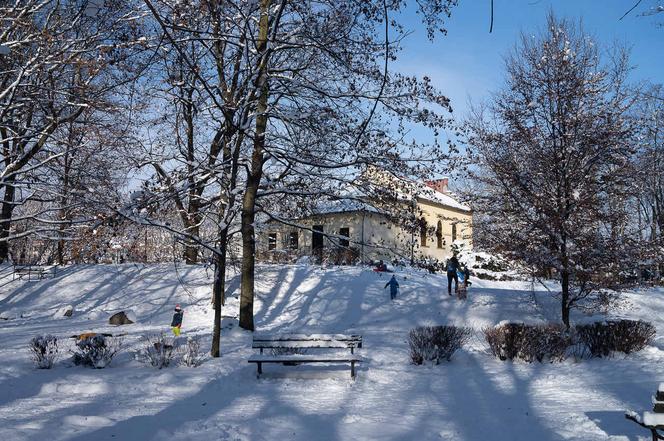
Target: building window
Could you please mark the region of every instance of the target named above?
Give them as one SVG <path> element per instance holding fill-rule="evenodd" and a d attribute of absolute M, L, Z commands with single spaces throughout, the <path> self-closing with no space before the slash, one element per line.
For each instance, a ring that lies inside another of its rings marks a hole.
<path fill-rule="evenodd" d="M 312 251 L 319 251 L 323 249 L 324 243 L 324 237 L 323 233 L 324 229 L 323 225 L 314 225 L 312 229 L 313 229 L 312 236 Z"/>
<path fill-rule="evenodd" d="M 340 236 L 349 237 L 350 234 L 348 226 L 343 228 L 340 228 L 339 233 Z M 348 239 L 340 239 L 340 243 L 339 241 L 341 247 L 349 247 L 350 243 Z"/>
<path fill-rule="evenodd" d="M 277 247 L 277 233 L 269 233 L 268 238 L 268 250 L 275 250 Z"/>
<path fill-rule="evenodd" d="M 437 224 L 436 234 L 437 244 L 437 248 L 439 249 L 443 248 L 443 239 L 442 226 L 442 222 L 439 220 Z"/>
<path fill-rule="evenodd" d="M 293 232 L 291 232 L 289 238 L 289 248 L 293 250 L 297 250 L 299 246 L 299 235 L 297 231 Z"/>
<path fill-rule="evenodd" d="M 452 242 L 454 242 L 457 238 L 457 226 L 456 224 L 452 224 Z"/>
<path fill-rule="evenodd" d="M 420 222 L 420 246 L 424 247 L 427 246 L 427 224 L 425 219 L 421 217 Z"/>

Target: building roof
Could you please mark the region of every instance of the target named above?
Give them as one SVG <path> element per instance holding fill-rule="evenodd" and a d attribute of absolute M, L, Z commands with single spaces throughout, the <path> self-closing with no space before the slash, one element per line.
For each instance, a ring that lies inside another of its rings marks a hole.
<path fill-rule="evenodd" d="M 408 179 L 399 178 L 405 185 L 397 190 L 397 198 L 404 201 L 411 201 L 414 197 L 418 199 L 436 204 L 456 210 L 470 212 L 471 208 L 455 199 L 451 193 L 444 193 L 436 190 L 426 183 L 419 182 Z M 363 199 L 369 200 L 370 196 L 363 195 L 358 189 L 353 189 L 342 192 L 345 197 L 341 197 L 337 199 L 320 199 L 316 204 L 314 210 L 314 214 L 326 214 L 350 212 L 363 211 L 377 213 L 382 211 L 368 202 L 364 202 Z"/>
<path fill-rule="evenodd" d="M 453 209 L 470 212 L 472 208 L 458 201 L 449 193 L 443 193 L 436 190 L 423 183 L 412 182 L 415 186 L 415 196 L 421 199 L 436 203 Z"/>

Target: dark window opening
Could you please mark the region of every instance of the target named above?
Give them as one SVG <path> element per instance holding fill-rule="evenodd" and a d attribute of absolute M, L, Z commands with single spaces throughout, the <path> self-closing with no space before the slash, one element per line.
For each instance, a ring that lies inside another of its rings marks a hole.
<path fill-rule="evenodd" d="M 322 250 L 324 242 L 323 241 L 324 237 L 323 232 L 323 225 L 314 225 L 312 229 L 313 229 L 312 236 L 312 250 Z"/>
<path fill-rule="evenodd" d="M 425 219 L 421 217 L 420 222 L 420 246 L 424 247 L 427 246 L 427 224 Z"/>
<path fill-rule="evenodd" d="M 291 232 L 289 238 L 289 248 L 293 250 L 294 250 L 298 249 L 299 245 L 299 236 L 298 232 Z"/>
<path fill-rule="evenodd" d="M 349 237 L 350 235 L 349 228 L 345 227 L 344 228 L 340 228 L 339 233 L 340 237 L 341 236 Z M 350 243 L 351 242 L 347 239 L 340 239 L 340 246 L 343 247 L 349 247 Z"/>
<path fill-rule="evenodd" d="M 268 238 L 268 250 L 275 250 L 277 247 L 277 234 L 275 233 L 269 233 Z"/>
<path fill-rule="evenodd" d="M 439 220 L 437 224 L 436 234 L 437 242 L 437 248 L 441 249 L 442 247 L 443 249 L 443 239 L 442 226 L 442 222 Z"/>
<path fill-rule="evenodd" d="M 454 242 L 457 238 L 457 226 L 458 225 L 454 224 L 452 226 L 452 241 Z"/>

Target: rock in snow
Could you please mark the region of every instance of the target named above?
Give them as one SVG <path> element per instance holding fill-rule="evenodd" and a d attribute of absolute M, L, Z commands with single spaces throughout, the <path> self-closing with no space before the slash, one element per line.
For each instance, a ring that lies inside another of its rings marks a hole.
<path fill-rule="evenodd" d="M 70 318 L 73 314 L 73 306 L 69 305 L 65 305 L 57 310 L 53 317 L 56 318 L 60 318 L 65 317 Z"/>
<path fill-rule="evenodd" d="M 113 314 L 109 319 L 109 324 L 116 325 L 123 325 L 132 324 L 135 322 L 129 319 L 128 313 L 131 314 L 131 312 L 120 311 L 120 312 Z"/>

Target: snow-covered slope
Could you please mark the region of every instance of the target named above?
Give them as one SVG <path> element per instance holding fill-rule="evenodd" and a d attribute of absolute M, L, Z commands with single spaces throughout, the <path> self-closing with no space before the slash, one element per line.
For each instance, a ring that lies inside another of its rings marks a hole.
<path fill-rule="evenodd" d="M 245 362 L 251 354 L 251 334 L 236 327 L 238 278 L 228 280 L 231 296 L 225 310 L 221 359 L 209 359 L 199 368 L 174 367 L 158 370 L 138 363 L 133 357 L 144 335 L 168 331 L 173 307 L 178 302 L 185 310 L 183 335 L 202 337 L 204 348 L 209 348 L 212 316 L 209 285 L 212 274 L 201 267 L 123 265 L 64 268 L 56 278 L 37 282 L 13 282 L 0 287 L 0 314 L 11 319 L 0 321 L 0 438 L 10 440 L 219 440 L 354 440 L 358 439 L 427 440 L 626 440 L 647 439 L 645 432 L 622 417 L 625 409 L 649 408 L 650 396 L 664 378 L 664 353 L 660 341 L 630 357 L 555 364 L 503 363 L 488 356 L 479 334 L 451 362 L 436 366 L 409 365 L 407 332 L 416 325 L 454 323 L 479 329 L 505 320 L 558 321 L 558 305 L 544 286 L 520 282 L 492 282 L 476 280 L 465 303 L 447 296 L 445 277 L 412 271 L 397 272 L 402 291 L 395 302 L 388 301 L 387 277 L 362 268 L 323 268 L 305 265 L 258 266 L 255 312 L 257 330 L 264 332 L 331 332 L 363 334 L 365 346 L 359 351 L 367 360 L 352 383 L 345 367 L 266 365 L 264 377 L 257 381 L 254 366 Z M 51 370 L 34 370 L 26 349 L 28 340 L 38 334 L 55 334 L 71 346 L 74 341 L 65 337 L 87 331 L 124 334 L 125 349 L 106 370 L 94 370 L 71 365 L 66 356 Z M 664 333 L 664 289 L 627 293 L 628 307 L 617 312 L 620 316 L 650 320 Z M 121 327 L 107 325 L 109 315 L 123 309 L 132 310 L 138 323 Z M 55 318 L 56 311 L 69 304 L 74 308 L 73 318 Z"/>

